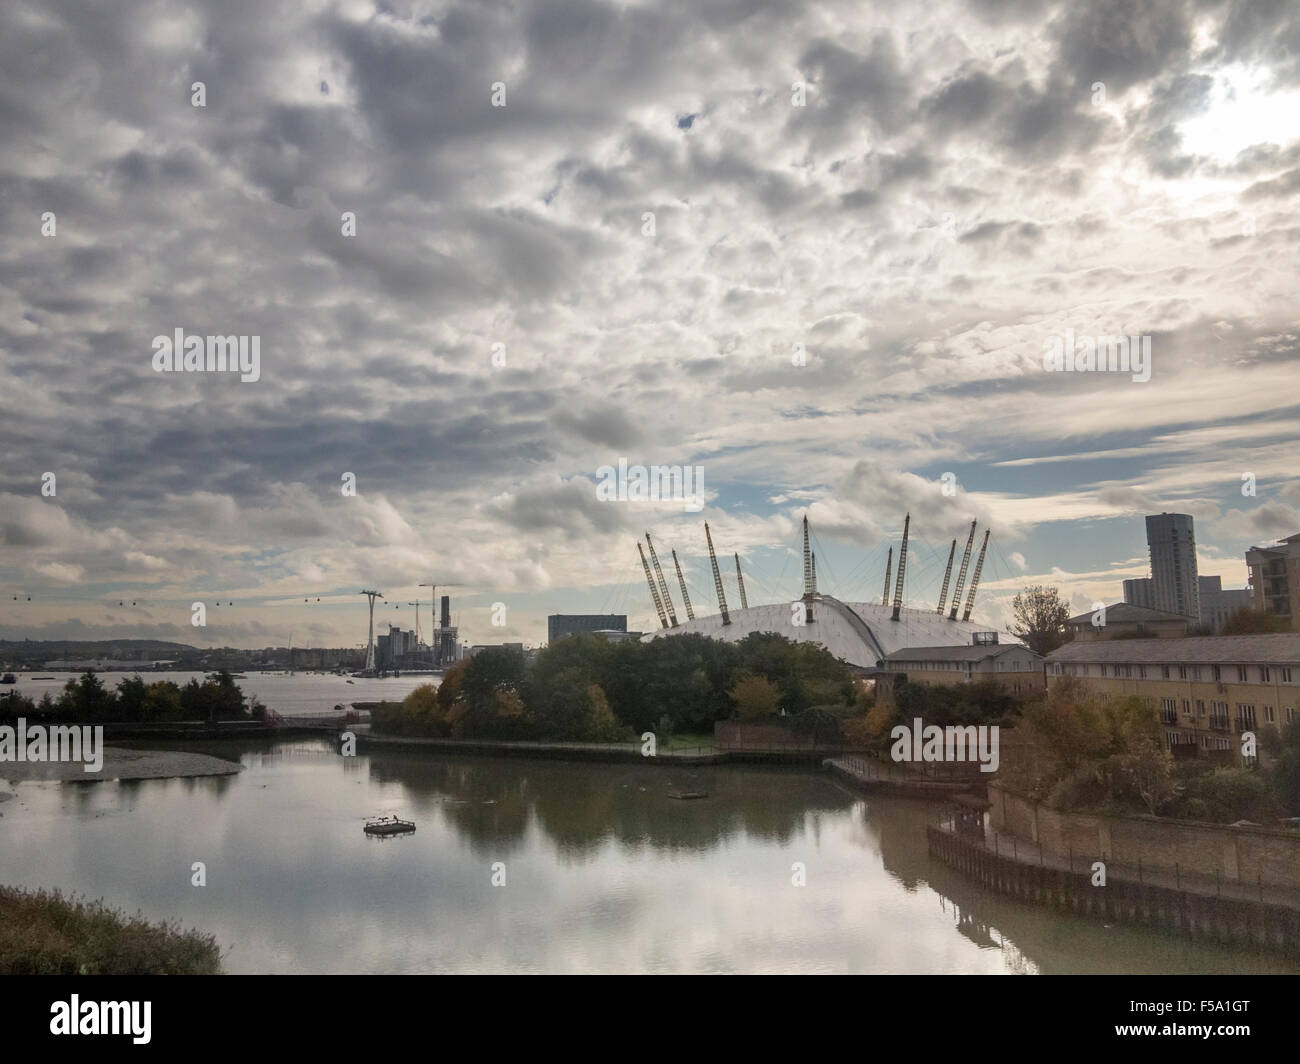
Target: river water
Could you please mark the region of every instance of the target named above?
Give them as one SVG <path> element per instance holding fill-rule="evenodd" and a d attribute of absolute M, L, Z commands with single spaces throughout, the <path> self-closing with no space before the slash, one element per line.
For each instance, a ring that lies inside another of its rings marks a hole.
<path fill-rule="evenodd" d="M 441 678 L 428 674 L 407 674 L 394 678 L 362 678 L 342 677 L 328 673 L 297 672 L 292 674 L 251 672 L 235 680 L 245 695 L 254 695 L 271 709 L 285 716 L 328 713 L 337 705 L 360 701 L 400 700 L 417 686 L 427 683 L 437 684 Z M 0 687 L 0 694 L 13 690 L 38 701 L 47 690 L 57 698 L 68 681 L 79 677 L 80 673 L 31 672 L 17 674 L 17 685 Z M 122 678 L 138 675 L 147 682 L 169 680 L 183 686 L 195 678 L 203 679 L 203 672 L 131 672 L 105 671 L 97 674 L 106 687 L 114 688 Z"/>
<path fill-rule="evenodd" d="M 10 784 L 16 798 L 0 804 L 0 884 L 58 888 L 213 933 L 225 950 L 225 970 L 252 973 L 589 972 L 1011 973 L 1300 971 L 1300 965 L 1258 951 L 1194 945 L 1176 937 L 1066 917 L 988 893 L 927 857 L 924 826 L 933 809 L 923 802 L 856 795 L 821 773 L 748 766 L 696 768 L 574 763 L 393 753 L 341 758 L 322 740 L 201 747 L 245 766 L 237 776 L 135 782 Z M 365 816 L 390 813 L 416 821 L 416 834 L 384 840 L 363 835 Z M 666 796 L 669 789 L 707 791 L 707 799 L 680 802 Z M 193 862 L 205 864 L 207 886 L 191 886 Z"/>

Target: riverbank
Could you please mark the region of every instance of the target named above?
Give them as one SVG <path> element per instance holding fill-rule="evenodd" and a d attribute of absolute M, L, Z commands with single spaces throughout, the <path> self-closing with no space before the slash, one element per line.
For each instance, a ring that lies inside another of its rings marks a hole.
<path fill-rule="evenodd" d="M 99 782 L 113 780 L 132 780 L 231 775 L 241 771 L 241 765 L 205 754 L 182 751 L 139 750 L 105 746 L 103 753 L 103 766 L 99 772 L 86 772 L 82 762 L 5 762 L 0 768 L 0 776 L 12 783 L 34 781 Z"/>
<path fill-rule="evenodd" d="M 221 955 L 214 937 L 166 923 L 150 923 L 107 907 L 99 902 L 85 902 L 43 890 L 29 891 L 0 886 L 0 975 L 158 975 L 219 974 Z"/>
<path fill-rule="evenodd" d="M 653 756 L 643 753 L 644 744 L 640 741 L 617 744 L 504 740 L 479 740 L 396 736 L 372 732 L 366 724 L 353 728 L 358 751 L 370 749 L 415 752 L 441 752 L 498 757 L 591 762 L 690 765 L 717 765 L 743 763 L 761 763 L 822 768 L 829 754 L 838 752 L 831 748 L 811 748 L 805 745 L 775 746 L 720 750 L 714 745 L 674 746 L 660 742 Z"/>
<path fill-rule="evenodd" d="M 1139 870 L 1137 879 L 1129 871 L 1097 862 L 1069 868 L 1037 847 L 1019 840 L 1010 853 L 995 834 L 992 847 L 987 840 L 959 833 L 947 826 L 926 826 L 928 854 L 986 888 L 1024 902 L 1105 921 L 1159 928 L 1194 939 L 1261 946 L 1293 955 L 1300 954 L 1300 899 L 1294 893 L 1259 887 L 1255 896 L 1239 885 L 1205 884 L 1174 881 Z"/>

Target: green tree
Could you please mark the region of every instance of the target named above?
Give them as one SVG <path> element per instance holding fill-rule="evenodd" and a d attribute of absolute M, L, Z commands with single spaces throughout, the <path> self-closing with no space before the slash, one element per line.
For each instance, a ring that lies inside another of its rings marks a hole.
<path fill-rule="evenodd" d="M 1013 599 L 1014 624 L 1012 631 L 1028 648 L 1040 655 L 1046 655 L 1071 639 L 1065 624 L 1070 618 L 1069 607 L 1061 600 L 1058 588 L 1036 585 L 1026 588 Z"/>
<path fill-rule="evenodd" d="M 780 692 L 776 684 L 762 676 L 749 673 L 742 673 L 731 688 L 729 695 L 736 707 L 736 713 L 741 718 L 750 720 L 768 718 L 776 716 L 780 705 Z"/>
<path fill-rule="evenodd" d="M 143 703 L 141 719 L 145 721 L 178 721 L 184 718 L 180 688 L 172 681 L 158 681 L 148 685 Z"/>
<path fill-rule="evenodd" d="M 1284 726 L 1281 735 L 1281 742 L 1270 777 L 1273 790 L 1277 798 L 1289 816 L 1300 816 L 1300 719 Z"/>
<path fill-rule="evenodd" d="M 592 684 L 587 688 L 588 704 L 588 713 L 584 737 L 589 741 L 598 742 L 615 742 L 633 737 L 630 729 L 619 721 L 613 712 L 602 688 L 597 684 Z"/>
<path fill-rule="evenodd" d="M 60 712 L 71 721 L 101 721 L 109 719 L 114 708 L 114 697 L 92 670 L 87 670 L 77 680 L 68 680 L 59 703 Z"/>
<path fill-rule="evenodd" d="M 526 731 L 524 714 L 515 710 L 523 704 L 518 698 L 502 698 L 507 695 L 517 696 L 525 677 L 523 654 L 513 649 L 493 647 L 480 652 L 470 659 L 461 679 L 461 699 L 464 703 L 463 711 L 457 715 L 461 734 L 467 737 L 496 738 L 518 738 Z"/>
<path fill-rule="evenodd" d="M 116 693 L 118 715 L 122 721 L 139 721 L 144 719 L 144 706 L 148 687 L 140 676 L 124 678 L 117 684 Z"/>
<path fill-rule="evenodd" d="M 1194 761 L 1180 767 L 1180 796 L 1171 809 L 1173 815 L 1222 823 L 1231 823 L 1242 819 L 1265 824 L 1282 813 L 1277 794 L 1270 790 L 1267 779 L 1260 772 L 1237 766 L 1215 765 Z"/>
<path fill-rule="evenodd" d="M 242 692 L 227 669 L 222 669 L 200 681 L 194 678 L 180 690 L 180 704 L 185 718 L 213 723 L 218 721 L 246 719 L 250 716 Z"/>

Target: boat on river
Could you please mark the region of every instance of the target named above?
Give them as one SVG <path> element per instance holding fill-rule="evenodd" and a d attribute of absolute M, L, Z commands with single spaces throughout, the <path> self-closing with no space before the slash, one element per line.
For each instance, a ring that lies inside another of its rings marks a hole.
<path fill-rule="evenodd" d="M 364 830 L 367 835 L 386 837 L 395 835 L 413 833 L 417 827 L 413 822 L 402 820 L 394 816 L 372 818 L 367 819 Z"/>

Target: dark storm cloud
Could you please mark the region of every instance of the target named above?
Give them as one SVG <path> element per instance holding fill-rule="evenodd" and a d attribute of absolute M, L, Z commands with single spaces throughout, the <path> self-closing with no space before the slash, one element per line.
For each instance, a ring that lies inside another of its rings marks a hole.
<path fill-rule="evenodd" d="M 627 513 L 629 504 L 598 500 L 595 481 L 576 478 L 550 485 L 527 488 L 486 504 L 485 510 L 522 532 L 556 529 L 573 534 L 582 534 L 594 531 L 603 534 L 613 534 L 631 527 Z"/>
<path fill-rule="evenodd" d="M 919 115 L 936 139 L 998 144 L 1007 158 L 1049 162 L 1069 153 L 1081 153 L 1095 148 L 1113 132 L 1107 119 L 1090 109 L 1089 96 L 1058 79 L 1039 87 L 1021 78 L 1014 65 L 995 75 L 985 70 L 965 70 L 944 83 L 919 104 Z"/>
<path fill-rule="evenodd" d="M 1287 198 L 1300 191 L 1300 168 L 1293 168 L 1270 180 L 1256 182 L 1242 192 L 1242 200 L 1251 201 L 1274 198 Z"/>
<path fill-rule="evenodd" d="M 1085 96 L 1093 83 L 1102 82 L 1109 94 L 1120 93 L 1137 84 L 1179 69 L 1185 64 L 1191 46 L 1193 7 L 1185 0 L 1098 0 L 1089 4 L 1066 4 L 1057 25 L 1058 64 L 1072 74 L 1074 92 Z"/>
<path fill-rule="evenodd" d="M 556 426 L 575 435 L 584 441 L 613 449 L 626 450 L 640 444 L 645 438 L 643 431 L 634 424 L 625 411 L 613 408 L 598 408 L 582 411 L 559 411 L 553 421 Z"/>
<path fill-rule="evenodd" d="M 1224 57 L 1230 61 L 1257 63 L 1269 67 L 1280 81 L 1294 84 L 1300 80 L 1300 10 L 1291 0 L 1231 0 L 1218 40 Z"/>
<path fill-rule="evenodd" d="M 790 119 L 791 132 L 808 127 L 815 131 L 814 142 L 827 147 L 839 143 L 850 125 L 860 125 L 885 133 L 893 133 L 900 129 L 908 112 L 911 93 L 910 82 L 890 33 L 884 30 L 874 35 L 866 52 L 855 52 L 834 41 L 820 39 L 799 57 L 798 67 L 812 85 L 805 113 L 795 112 Z"/>

